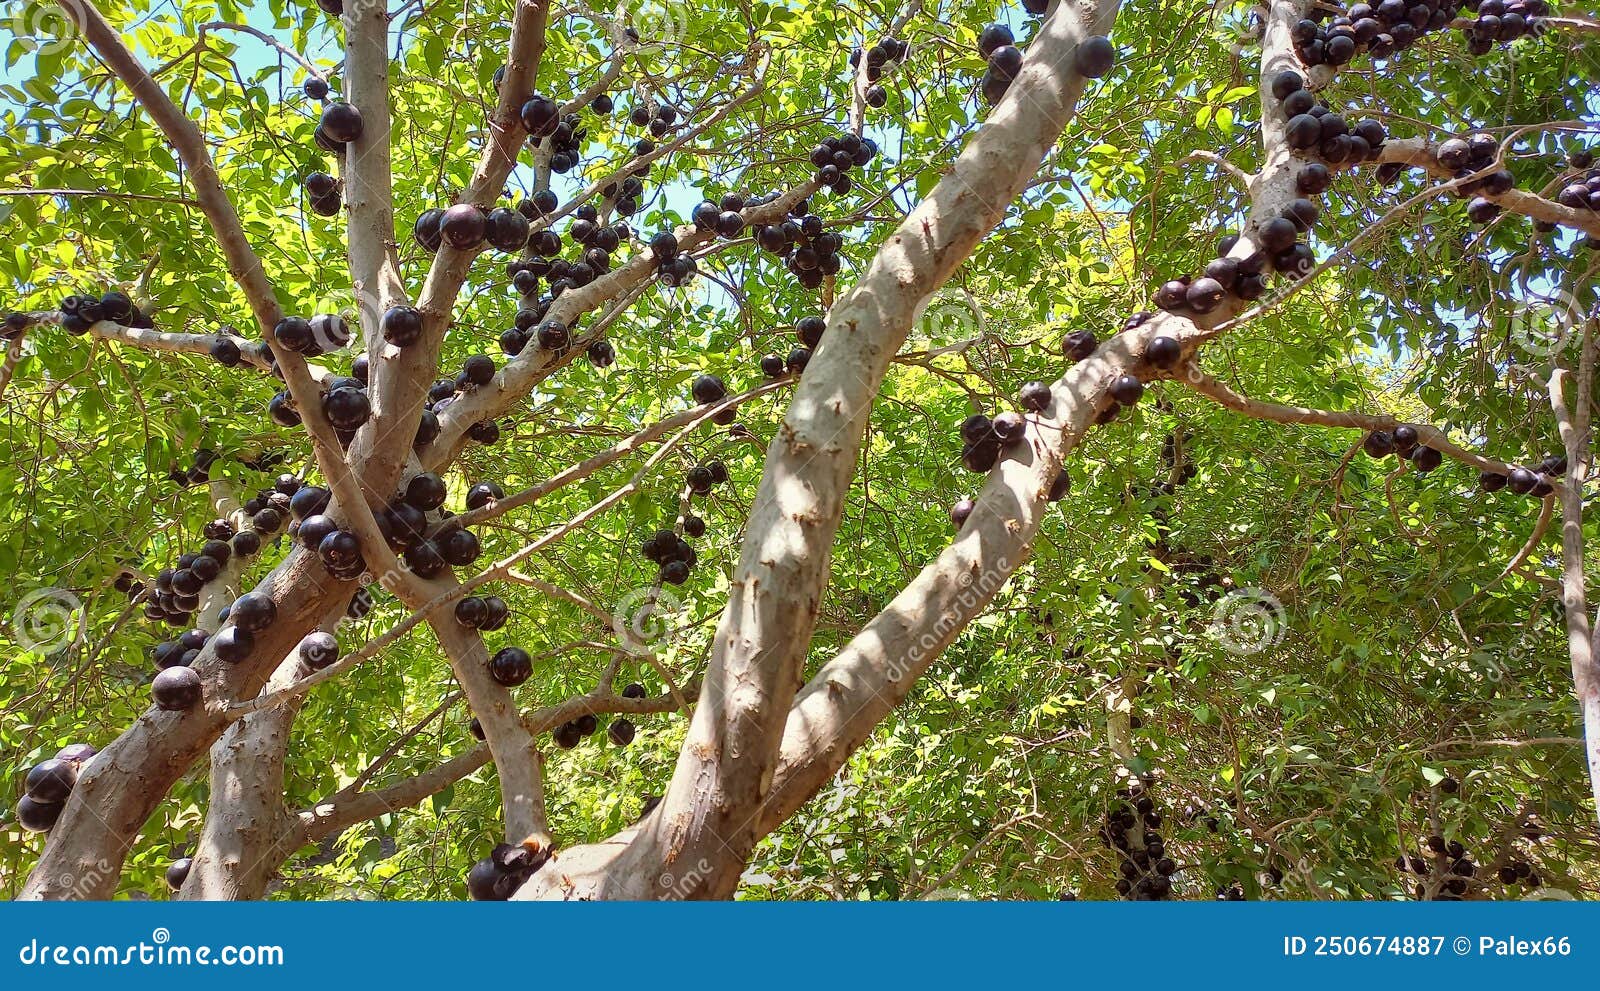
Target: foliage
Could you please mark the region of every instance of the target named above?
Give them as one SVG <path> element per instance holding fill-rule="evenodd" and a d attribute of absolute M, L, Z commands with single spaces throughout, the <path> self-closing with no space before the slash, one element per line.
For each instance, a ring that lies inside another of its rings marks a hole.
<path fill-rule="evenodd" d="M 1117 862 L 1095 833 L 1125 769 L 1107 729 L 1118 712 L 1136 717 L 1132 765 L 1157 775 L 1187 898 L 1239 881 L 1253 897 L 1401 897 L 1409 888 L 1391 861 L 1435 829 L 1490 857 L 1506 826 L 1536 811 L 1550 838 L 1530 850 L 1548 884 L 1576 893 L 1594 886 L 1595 839 L 1556 590 L 1560 550 L 1548 536 L 1521 569 L 1502 575 L 1540 515 L 1536 499 L 1478 493 L 1465 467 L 1399 476 L 1351 449 L 1357 434 L 1248 421 L 1166 382 L 1132 416 L 1093 433 L 1071 460 L 1072 496 L 1055 507 L 1030 561 L 823 794 L 760 848 L 745 897 L 909 898 L 958 889 L 982 898 L 1111 897 Z M 1084 327 L 1108 336 L 1166 277 L 1200 268 L 1247 202 L 1222 172 L 1188 154 L 1212 149 L 1245 170 L 1260 165 L 1251 4 L 1131 3 L 1120 14 L 1118 70 L 1096 84 L 1043 172 L 916 330 L 880 398 L 847 509 L 807 674 L 829 658 L 949 540 L 945 509 L 976 486 L 960 465 L 956 425 L 969 413 L 1007 407 L 1023 382 L 1059 375 L 1061 336 Z M 196 544 L 212 510 L 203 492 L 168 480 L 202 446 L 223 453 L 213 473 L 255 489 L 271 478 L 240 464 L 270 451 L 313 473 L 308 440 L 264 417 L 277 382 L 258 373 L 42 329 L 32 333 L 0 411 L 0 563 L 12 596 L 51 586 L 81 598 L 85 628 L 67 650 L 33 654 L 0 627 L 0 765 L 11 780 L 68 741 L 105 742 L 146 708 L 150 646 L 166 635 L 132 615 L 110 583 L 124 564 L 153 572 Z M 1515 303 L 1554 286 L 1592 304 L 1594 267 L 1570 233 L 1539 235 L 1515 216 L 1479 229 L 1447 198 L 1388 215 L 1423 187 L 1419 177 L 1383 189 L 1364 171 L 1337 180 L 1314 243 L 1320 257 L 1366 236 L 1310 287 L 1239 329 L 1206 356 L 1206 368 L 1250 395 L 1322 408 L 1385 411 L 1444 427 L 1463 444 L 1508 461 L 1536 459 L 1559 448 L 1539 380 L 1506 330 Z M 94 195 L 0 197 L 5 308 L 48 309 L 70 291 L 122 287 L 150 307 L 161 330 L 259 336 L 159 131 L 79 44 L 29 51 L 15 39 L 0 78 L 0 170 L 10 187 L 99 191 Z M 310 213 L 300 180 L 328 163 L 311 139 L 317 111 L 300 66 L 248 36 L 199 26 L 248 20 L 339 79 L 341 26 L 311 5 L 132 1 L 104 8 L 204 133 L 287 311 L 311 314 L 351 299 L 341 222 Z M 693 290 L 650 289 L 612 331 L 620 361 L 604 371 L 577 361 L 544 384 L 491 448 L 471 447 L 451 475 L 451 506 L 479 479 L 518 490 L 689 404 L 688 380 L 702 370 L 754 385 L 761 354 L 788 352 L 793 322 L 825 304 L 747 244 L 721 251 Z M 726 103 L 746 82 L 719 67 L 758 45 L 771 49 L 768 89 L 652 173 L 637 231 L 683 222 L 700 194 L 785 188 L 810 176 L 807 151 L 849 113 L 848 48 L 879 36 L 894 6 L 709 1 L 680 5 L 682 42 L 644 48 L 638 73 L 685 108 Z M 703 505 L 702 565 L 680 593 L 688 626 L 662 659 L 683 680 L 699 671 L 736 561 L 752 493 L 788 395 L 781 391 L 740 411 L 756 443 L 706 429 L 673 454 L 640 492 L 538 558 L 526 570 L 608 605 L 653 580 L 638 540 L 676 515 L 683 470 L 712 456 L 727 460 L 733 481 Z M 406 235 L 418 212 L 450 201 L 471 176 L 507 37 L 508 2 L 404 5 L 394 35 L 395 193 L 403 276 L 414 292 L 429 259 Z M 1600 50 L 1554 32 L 1472 60 L 1449 31 L 1370 71 L 1342 73 L 1326 99 L 1425 137 L 1593 117 Z M 867 124 L 884 148 L 851 197 L 818 197 L 817 210 L 844 225 L 847 286 L 903 212 L 935 183 L 983 116 L 974 39 L 994 8 L 946 1 L 906 29 L 914 53 Z M 421 804 L 358 827 L 289 861 L 274 897 L 461 898 L 466 867 L 500 837 L 492 766 Z M 313 693 L 296 726 L 287 778 L 290 808 L 304 808 L 347 783 L 455 687 L 434 640 L 421 627 L 348 676 Z M 602 838 L 630 822 L 670 776 L 685 719 L 648 716 L 630 749 L 593 740 L 549 760 L 550 817 L 564 845 Z M 592 689 L 609 655 L 580 645 L 613 635 L 579 608 L 509 585 L 514 619 L 497 637 L 541 658 L 518 700 L 530 709 Z M 137 839 L 121 893 L 160 896 L 165 865 L 192 846 L 205 813 L 206 775 L 195 768 Z M 500 256 L 485 253 L 460 298 L 442 367 L 488 352 L 513 311 Z M 636 470 L 627 460 L 483 531 L 486 553 L 499 558 L 589 506 Z M 538 89 L 566 98 L 603 72 L 612 45 L 598 23 L 574 13 L 550 32 Z M 1230 651 L 1214 633 L 1217 611 L 1254 588 L 1282 603 L 1282 626 L 1263 650 Z M 384 777 L 412 774 L 473 746 L 460 703 L 405 746 Z M 638 94 L 619 87 L 615 113 L 592 119 L 582 183 L 607 174 L 640 133 L 625 120 Z M 1573 138 L 1537 128 L 1520 136 L 1513 168 L 1523 188 L 1549 187 Z M 17 889 L 41 844 L 1 818 L 0 887 Z M 385 602 L 341 635 L 348 650 L 406 614 Z M 1172 442 L 1195 477 L 1162 492 Z M 618 678 L 663 690 L 658 673 L 630 660 Z M 582 189 L 577 173 L 556 180 L 564 196 Z M 524 166 L 511 179 L 516 200 L 532 179 Z"/>

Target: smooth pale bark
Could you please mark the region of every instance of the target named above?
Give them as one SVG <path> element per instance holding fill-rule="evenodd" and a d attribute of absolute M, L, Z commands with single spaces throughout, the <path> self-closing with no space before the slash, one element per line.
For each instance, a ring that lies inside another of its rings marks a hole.
<path fill-rule="evenodd" d="M 478 717 L 495 763 L 500 786 L 506 835 L 511 843 L 548 832 L 542 782 L 543 760 L 526 726 L 522 723 L 512 692 L 492 679 L 488 669 L 490 655 L 480 633 L 455 622 L 451 609 L 443 609 L 440 616 L 430 618 L 430 623 L 474 714 Z"/>
<path fill-rule="evenodd" d="M 352 2 L 345 9 L 346 58 L 343 78 L 348 100 L 363 114 L 363 134 L 340 155 L 347 220 L 346 250 L 351 281 L 369 361 L 369 396 L 374 413 L 352 445 L 352 453 L 367 464 L 362 480 L 381 501 L 390 495 L 417 425 L 426 388 L 411 381 L 412 375 L 400 374 L 399 363 L 381 341 L 380 322 L 386 309 L 409 302 L 400 274 L 393 205 L 391 155 L 392 110 L 389 89 L 388 14 L 383 3 Z"/>
<path fill-rule="evenodd" d="M 256 646 L 250 658 L 239 664 L 222 664 L 208 646 L 195 665 L 205 684 L 205 698 L 200 708 L 186 713 L 168 713 L 152 707 L 85 766 L 42 855 L 20 896 L 25 899 L 108 898 L 114 893 L 123 858 L 141 827 L 175 783 L 207 751 L 231 721 L 223 709 L 229 699 L 255 696 L 280 660 L 322 619 L 330 597 L 349 596 L 355 585 L 332 580 L 313 554 L 297 550 L 256 586 L 255 592 L 271 595 L 279 608 L 276 623 L 256 636 Z"/>
<path fill-rule="evenodd" d="M 415 305 L 423 315 L 423 335 L 404 349 L 383 342 L 378 332 L 368 337 L 374 416 L 353 441 L 350 456 L 364 468 L 363 478 L 367 486 L 386 500 L 395 493 L 412 450 L 428 387 L 438 374 L 441 345 L 451 322 L 453 307 L 470 269 L 482 249 L 458 250 L 446 244 L 435 255 Z M 490 136 L 468 188 L 458 202 L 475 204 L 486 210 L 494 206 L 527 136 L 518 110 L 532 93 L 545 46 L 545 29 L 549 11 L 547 0 L 515 0 L 505 78 L 487 128 Z"/>
<path fill-rule="evenodd" d="M 209 795 L 204 823 L 185 884 L 177 897 L 183 900 L 259 900 L 281 862 L 274 847 L 291 822 L 283 797 L 289 737 L 299 706 L 298 702 L 255 714 L 230 726 L 210 749 Z M 269 680 L 269 687 L 294 679 L 299 667 L 297 652 L 287 658 Z"/>
<path fill-rule="evenodd" d="M 622 843 L 573 850 L 539 872 L 518 897 L 701 898 L 729 896 L 760 833 L 758 813 L 772 789 L 779 746 L 829 572 L 832 546 L 873 400 L 892 360 L 928 301 L 998 221 L 1037 170 L 1070 118 L 1085 81 L 1072 68 L 1073 56 L 1084 37 L 1109 31 L 1118 4 L 1059 4 L 1035 35 L 1020 77 L 946 175 L 885 243 L 857 284 L 830 312 L 827 332 L 804 374 L 768 457 L 698 706 L 664 802 Z"/>
<path fill-rule="evenodd" d="M 1040 417 L 1037 432 L 1030 430 L 1028 448 L 1011 453 L 990 477 L 959 537 L 809 682 L 788 718 L 774 791 L 761 810 L 761 827 L 767 831 L 777 827 L 829 780 L 883 717 L 907 695 L 916 678 L 985 606 L 1013 570 L 1025 560 L 1055 471 L 1107 403 L 1106 390 L 1113 378 L 1126 372 L 1149 376 L 1140 360 L 1147 340 L 1160 334 L 1178 339 L 1190 354 L 1244 306 L 1234 298 L 1217 310 L 1198 318 L 1158 313 L 1136 331 L 1118 334 L 1052 385 L 1053 403 Z M 1232 255 L 1240 258 L 1255 250 L 1253 238 L 1260 225 L 1276 217 L 1295 195 L 1294 176 L 1302 162 L 1286 145 L 1283 119 L 1270 90 L 1270 78 L 1285 68 L 1310 76 L 1295 54 L 1290 30 L 1306 4 L 1292 0 L 1277 0 L 1269 12 L 1263 44 L 1261 84 L 1265 165 L 1251 180 L 1251 219 Z"/>
<path fill-rule="evenodd" d="M 1585 736 L 1585 755 L 1597 811 L 1600 816 L 1600 651 L 1588 612 L 1585 570 L 1586 551 L 1582 529 L 1583 493 L 1593 466 L 1590 407 L 1595 356 L 1592 319 L 1583 337 L 1577 386 L 1571 411 L 1563 393 L 1563 369 L 1554 369 L 1547 386 L 1568 462 L 1567 474 L 1556 490 L 1562 507 L 1562 598 L 1568 634 L 1570 663 Z"/>
<path fill-rule="evenodd" d="M 205 824 L 181 898 L 210 900 L 260 898 L 284 857 L 276 848 L 292 820 L 282 796 L 289 737 L 302 700 L 253 714 L 229 727 L 211 748 L 210 789 Z M 383 310 L 404 300 L 393 227 L 387 39 L 387 13 L 381 4 L 357 3 L 346 9 L 345 97 L 363 113 L 363 134 L 338 156 L 342 166 L 343 198 L 348 218 L 348 254 L 361 340 L 373 340 Z M 265 685 L 270 691 L 293 683 L 302 670 L 296 651 L 289 654 Z M 331 631 L 343 615 L 342 605 L 321 626 Z M 374 405 L 387 408 L 389 397 L 373 390 Z M 375 415 L 368 429 L 379 429 L 383 418 Z"/>
<path fill-rule="evenodd" d="M 277 664 L 317 623 L 334 602 L 347 602 L 356 585 L 331 578 L 314 555 L 297 549 L 254 589 L 277 603 L 278 621 L 258 636 L 254 655 L 241 665 L 222 665 L 208 646 L 196 665 L 207 685 L 204 709 L 177 715 L 152 708 L 87 765 L 23 891 L 26 899 L 105 898 L 114 893 L 124 856 L 142 826 L 179 777 L 218 739 L 232 720 L 221 711 L 227 700 L 254 697 Z M 393 559 L 379 535 L 366 498 L 385 500 L 399 478 L 411 432 L 399 443 L 364 452 L 354 446 L 345 460 L 314 397 L 318 391 L 302 358 L 276 347 L 271 329 L 283 315 L 259 258 L 254 254 L 194 124 L 175 107 L 92 4 L 74 0 L 68 13 L 83 30 L 86 41 L 117 73 L 177 149 L 233 275 L 245 293 L 304 416 L 325 478 L 336 494 L 333 512 L 348 519 L 380 565 Z M 545 3 L 520 0 L 513 32 L 514 73 L 530 89 L 542 48 Z M 476 178 L 497 193 L 521 140 L 520 122 L 497 128 L 498 140 Z M 429 280 L 435 309 L 447 313 L 472 257 L 459 252 L 443 266 L 455 276 Z M 437 338 L 442 337 L 445 322 L 440 320 L 425 374 L 396 373 L 413 385 L 416 410 L 408 429 L 414 432 L 422 398 L 437 362 Z M 516 117 L 517 100 L 508 87 L 497 110 L 497 121 Z M 389 361 L 378 357 L 373 373 L 381 378 Z M 367 467 L 370 454 L 378 456 L 384 471 Z"/>
<path fill-rule="evenodd" d="M 1159 313 L 1135 331 L 1116 335 L 1052 386 L 1053 402 L 1030 429 L 1027 444 L 1008 453 L 978 497 L 976 509 L 958 538 L 804 688 L 788 715 L 772 787 L 757 813 L 755 829 L 760 836 L 781 824 L 823 786 L 948 644 L 984 609 L 1012 571 L 1026 559 L 1049 487 L 1061 462 L 1109 401 L 1106 391 L 1112 379 L 1125 372 L 1140 372 L 1144 344 L 1157 334 L 1178 338 L 1189 354 L 1219 332 L 1215 329 L 1243 309 L 1241 301 L 1234 300 L 1198 319 Z M 1278 0 L 1268 14 L 1261 71 L 1265 165 L 1250 181 L 1250 220 L 1232 254 L 1242 257 L 1256 250 L 1254 237 L 1260 225 L 1278 216 L 1295 195 L 1294 176 L 1305 161 L 1288 149 L 1283 119 L 1270 92 L 1270 77 L 1290 67 L 1313 79 L 1295 55 L 1290 30 L 1306 5 L 1300 0 Z M 681 897 L 697 893 L 697 885 L 680 881 L 663 891 L 648 890 L 644 876 L 636 854 L 653 823 L 648 821 L 603 843 L 562 853 L 520 892 L 518 898 L 604 897 Z M 728 856 L 712 853 L 686 867 L 709 877 Z"/>

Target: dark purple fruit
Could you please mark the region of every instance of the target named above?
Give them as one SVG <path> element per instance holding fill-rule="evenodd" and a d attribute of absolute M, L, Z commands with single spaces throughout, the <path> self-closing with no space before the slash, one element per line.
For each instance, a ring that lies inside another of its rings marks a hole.
<path fill-rule="evenodd" d="M 1513 493 L 1525 495 L 1531 493 L 1539 482 L 1538 476 L 1530 470 L 1522 467 L 1512 468 L 1508 475 L 1506 485 Z"/>
<path fill-rule="evenodd" d="M 363 131 L 363 122 L 361 114 L 353 105 L 340 101 L 334 101 L 325 105 L 321 115 L 319 127 L 328 139 L 340 144 L 345 144 L 359 139 Z"/>
<path fill-rule="evenodd" d="M 1020 414 L 1008 411 L 997 414 L 991 421 L 991 428 L 994 436 L 1004 445 L 1011 445 L 1021 442 L 1026 436 L 1026 421 Z"/>
<path fill-rule="evenodd" d="M 1299 73 L 1292 70 L 1285 70 L 1276 74 L 1271 81 L 1271 90 L 1275 98 L 1281 101 L 1285 99 L 1292 93 L 1304 89 L 1304 79 Z"/>
<path fill-rule="evenodd" d="M 470 250 L 479 246 L 485 239 L 487 227 L 487 219 L 483 211 L 472 203 L 461 203 L 448 208 L 444 213 L 440 223 L 440 233 L 444 241 L 457 250 Z"/>
<path fill-rule="evenodd" d="M 1012 81 L 1021 70 L 1024 59 L 1022 52 L 1013 45 L 1007 45 L 996 49 L 988 58 L 989 72 L 995 77 L 1008 82 Z"/>
<path fill-rule="evenodd" d="M 192 866 L 192 859 L 186 857 L 175 860 L 168 868 L 165 873 L 165 881 L 170 891 L 175 892 L 180 891 L 189 876 Z"/>
<path fill-rule="evenodd" d="M 1261 226 L 1259 235 L 1262 248 L 1270 254 L 1275 255 L 1287 251 L 1293 247 L 1298 232 L 1296 223 L 1288 219 L 1280 217 L 1269 221 Z"/>
<path fill-rule="evenodd" d="M 504 490 L 496 483 L 491 481 L 478 483 L 470 488 L 466 496 L 465 505 L 469 511 L 483 508 L 500 499 L 505 497 Z"/>
<path fill-rule="evenodd" d="M 993 468 L 999 457 L 1002 448 L 999 440 L 991 436 L 978 443 L 968 443 L 963 447 L 962 456 L 963 465 L 970 471 L 977 473 L 986 473 Z"/>
<path fill-rule="evenodd" d="M 301 640 L 298 650 L 302 663 L 311 670 L 316 671 L 322 670 L 334 664 L 339 659 L 339 645 L 337 639 L 330 633 L 323 631 L 314 631 Z"/>
<path fill-rule="evenodd" d="M 412 345 L 421 337 L 423 330 L 423 317 L 420 311 L 410 306 L 394 306 L 385 312 L 381 321 L 381 329 L 385 342 L 402 347 Z"/>
<path fill-rule="evenodd" d="M 70 794 L 77 781 L 78 769 L 77 764 L 54 758 L 43 761 L 28 772 L 25 784 L 26 794 L 36 801 L 43 803 L 64 802 Z"/>
<path fill-rule="evenodd" d="M 997 49 L 1003 46 L 1012 45 L 1015 39 L 1012 31 L 1008 26 L 998 23 L 993 23 L 984 28 L 978 39 L 978 50 L 981 56 L 986 59 Z"/>
<path fill-rule="evenodd" d="M 49 832 L 57 822 L 64 808 L 63 803 L 40 803 L 24 795 L 18 802 L 16 808 L 17 821 L 24 831 L 36 833 Z"/>
<path fill-rule="evenodd" d="M 631 721 L 625 718 L 617 718 L 612 720 L 607 730 L 608 739 L 616 746 L 626 746 L 634 740 L 636 735 L 636 727 Z"/>
<path fill-rule="evenodd" d="M 276 603 L 268 595 L 253 593 L 246 593 L 234 601 L 230 610 L 230 621 L 238 628 L 248 633 L 260 632 L 270 627 L 277 617 Z"/>
<path fill-rule="evenodd" d="M 1087 38 L 1080 44 L 1074 55 L 1074 66 L 1079 75 L 1090 78 L 1101 78 L 1114 67 L 1116 52 L 1110 40 L 1103 36 L 1095 35 Z"/>
<path fill-rule="evenodd" d="M 692 396 L 697 404 L 704 405 L 719 402 L 727 396 L 727 388 L 723 381 L 717 376 L 708 374 L 699 374 L 693 381 L 691 389 Z"/>
<path fill-rule="evenodd" d="M 963 421 L 960 427 L 960 435 L 966 444 L 974 444 L 985 443 L 993 438 L 993 426 L 990 418 L 982 414 L 974 414 Z"/>
<path fill-rule="evenodd" d="M 1188 283 L 1182 280 L 1169 280 L 1158 289 L 1154 297 L 1154 304 L 1162 310 L 1171 311 L 1177 311 L 1182 309 L 1187 305 L 1188 293 Z"/>
<path fill-rule="evenodd" d="M 1301 114 L 1289 119 L 1285 133 L 1290 147 L 1299 150 L 1309 149 L 1318 146 L 1323 140 L 1321 125 L 1319 119 L 1309 114 Z"/>
<path fill-rule="evenodd" d="M 420 214 L 414 224 L 413 233 L 414 240 L 426 251 L 430 253 L 436 252 L 442 244 L 440 227 L 445 211 L 434 207 Z"/>
<path fill-rule="evenodd" d="M 1069 333 L 1064 337 L 1062 347 L 1064 355 L 1072 361 L 1082 361 L 1091 356 L 1098 347 L 1098 341 L 1092 331 L 1082 330 Z"/>
<path fill-rule="evenodd" d="M 949 512 L 949 518 L 958 531 L 963 527 L 976 507 L 975 502 L 969 498 L 963 498 L 952 506 Z"/>
<path fill-rule="evenodd" d="M 528 652 L 519 647 L 506 647 L 498 651 L 489 661 L 489 674 L 499 684 L 506 687 L 515 687 L 523 683 L 532 675 L 532 659 Z"/>
<path fill-rule="evenodd" d="M 1121 406 L 1131 406 L 1137 403 L 1144 393 L 1144 384 L 1134 375 L 1122 375 L 1113 381 L 1109 389 L 1109 393 L 1114 401 Z"/>
<path fill-rule="evenodd" d="M 225 662 L 235 664 L 242 662 L 248 658 L 254 646 L 254 638 L 251 633 L 236 626 L 229 625 L 225 627 L 216 634 L 210 642 L 218 657 Z"/>
<path fill-rule="evenodd" d="M 200 676 L 192 668 L 184 666 L 172 666 L 164 669 L 157 673 L 151 685 L 152 698 L 157 707 L 164 711 L 173 712 L 187 711 L 199 703 L 202 696 L 202 682 Z"/>
<path fill-rule="evenodd" d="M 1216 309 L 1222 302 L 1226 295 L 1226 289 L 1218 280 L 1210 277 L 1202 277 L 1191 283 L 1186 290 L 1186 305 L 1197 313 L 1208 313 Z"/>
<path fill-rule="evenodd" d="M 1159 335 L 1150 339 L 1145 348 L 1145 359 L 1152 366 L 1159 369 L 1169 369 L 1176 366 L 1182 357 L 1182 346 L 1176 339 L 1168 336 Z"/>
<path fill-rule="evenodd" d="M 481 546 L 479 540 L 471 530 L 464 528 L 458 528 L 452 530 L 442 538 L 436 538 L 439 553 L 451 566 L 463 567 L 471 564 L 481 555 Z"/>
<path fill-rule="evenodd" d="M 414 476 L 407 484 L 403 497 L 404 502 L 417 509 L 426 512 L 439 508 L 444 503 L 447 493 L 447 488 L 443 480 L 436 473 L 424 472 Z"/>

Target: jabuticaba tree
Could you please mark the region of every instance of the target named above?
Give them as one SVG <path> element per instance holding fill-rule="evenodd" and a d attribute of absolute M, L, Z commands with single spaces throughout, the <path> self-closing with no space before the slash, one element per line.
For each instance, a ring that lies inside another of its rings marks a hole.
<path fill-rule="evenodd" d="M 775 3 L 629 4 L 609 14 L 527 0 L 466 6 L 272 5 L 248 24 L 210 6 L 64 3 L 21 14 L 0 83 L 4 301 L 4 567 L 13 596 L 3 687 L 8 893 L 24 898 L 470 897 L 481 899 L 808 897 L 1497 898 L 1592 889 L 1600 691 L 1586 590 L 1600 173 L 1593 159 L 1600 24 L 1542 0 L 1352 4 L 886 3 L 861 9 Z"/>

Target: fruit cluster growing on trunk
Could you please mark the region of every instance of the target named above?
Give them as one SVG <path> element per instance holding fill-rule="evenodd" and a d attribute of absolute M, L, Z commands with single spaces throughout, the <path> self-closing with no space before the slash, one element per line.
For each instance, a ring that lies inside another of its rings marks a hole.
<path fill-rule="evenodd" d="M 992 23 L 979 34 L 978 51 L 988 64 L 980 83 L 980 89 L 985 100 L 992 105 L 999 103 L 1022 70 L 1025 58 L 1010 27 L 1000 23 Z M 1085 38 L 1074 51 L 1073 70 L 1084 78 L 1098 78 L 1108 74 L 1115 64 L 1116 52 L 1109 38 L 1096 35 Z"/>
<path fill-rule="evenodd" d="M 61 749 L 55 756 L 29 769 L 26 775 L 24 794 L 18 800 L 15 811 L 18 824 L 27 832 L 47 832 L 53 828 L 74 788 L 83 765 L 98 752 L 95 748 L 86 744 L 71 744 Z"/>
<path fill-rule="evenodd" d="M 762 250 L 785 260 L 787 269 L 804 288 L 813 289 L 819 287 L 825 278 L 836 275 L 841 271 L 843 239 L 839 234 L 826 231 L 826 224 L 820 216 L 809 212 L 810 200 L 802 199 L 792 206 L 786 219 L 776 224 L 758 226 L 753 233 L 757 244 Z M 877 154 L 876 144 L 869 138 L 857 138 L 853 135 L 840 139 L 838 149 L 831 153 L 836 162 L 847 157 L 864 164 Z M 703 229 L 709 218 L 708 201 L 696 209 L 695 220 Z M 812 157 L 813 162 L 820 160 L 828 145 L 818 145 Z"/>
<path fill-rule="evenodd" d="M 810 162 L 817 170 L 812 178 L 815 183 L 830 188 L 835 194 L 843 195 L 851 191 L 854 183 L 849 174 L 852 169 L 864 166 L 876 157 L 879 148 L 873 140 L 845 131 L 827 138 L 814 147 L 810 155 Z"/>
<path fill-rule="evenodd" d="M 470 899 L 482 901 L 506 901 L 538 870 L 550 859 L 548 846 L 534 850 L 525 845 L 498 844 L 488 857 L 479 861 L 471 867 L 467 876 L 467 888 Z"/>
<path fill-rule="evenodd" d="M 135 329 L 154 329 L 154 322 L 125 293 L 112 289 L 99 296 L 76 294 L 65 297 L 59 305 L 59 323 L 63 329 L 75 335 L 85 334 L 96 324 L 102 321 Z M 26 329 L 25 319 L 17 319 L 14 331 Z M 12 319 L 8 318 L 8 327 L 12 326 Z"/>
<path fill-rule="evenodd" d="M 1164 821 L 1151 793 L 1151 781 L 1135 780 L 1117 792 L 1118 801 L 1108 809 L 1100 833 L 1101 842 L 1118 853 L 1120 877 L 1115 886 L 1118 894 L 1136 901 L 1166 900 L 1174 893 L 1172 877 L 1178 870 L 1176 862 L 1168 853 L 1164 839 L 1158 830 Z"/>
<path fill-rule="evenodd" d="M 1377 4 L 1358 2 L 1339 13 L 1319 3 L 1292 30 L 1297 52 L 1307 66 L 1341 66 L 1365 52 L 1375 59 L 1386 59 L 1410 47 L 1427 34 L 1443 30 L 1465 10 L 1478 13 L 1476 21 L 1461 28 L 1469 51 L 1475 55 L 1487 54 L 1496 42 L 1510 42 L 1543 29 L 1539 19 L 1550 12 L 1547 0 L 1477 0 L 1383 0 Z"/>
<path fill-rule="evenodd" d="M 900 39 L 884 38 L 865 51 L 865 73 L 869 85 L 864 95 L 864 99 L 867 105 L 874 108 L 881 108 L 886 105 L 888 97 L 887 89 L 879 82 L 885 74 L 905 62 L 910 52 L 910 44 Z M 852 51 L 849 63 L 852 70 L 859 70 L 863 56 L 862 50 L 858 47 Z"/>

